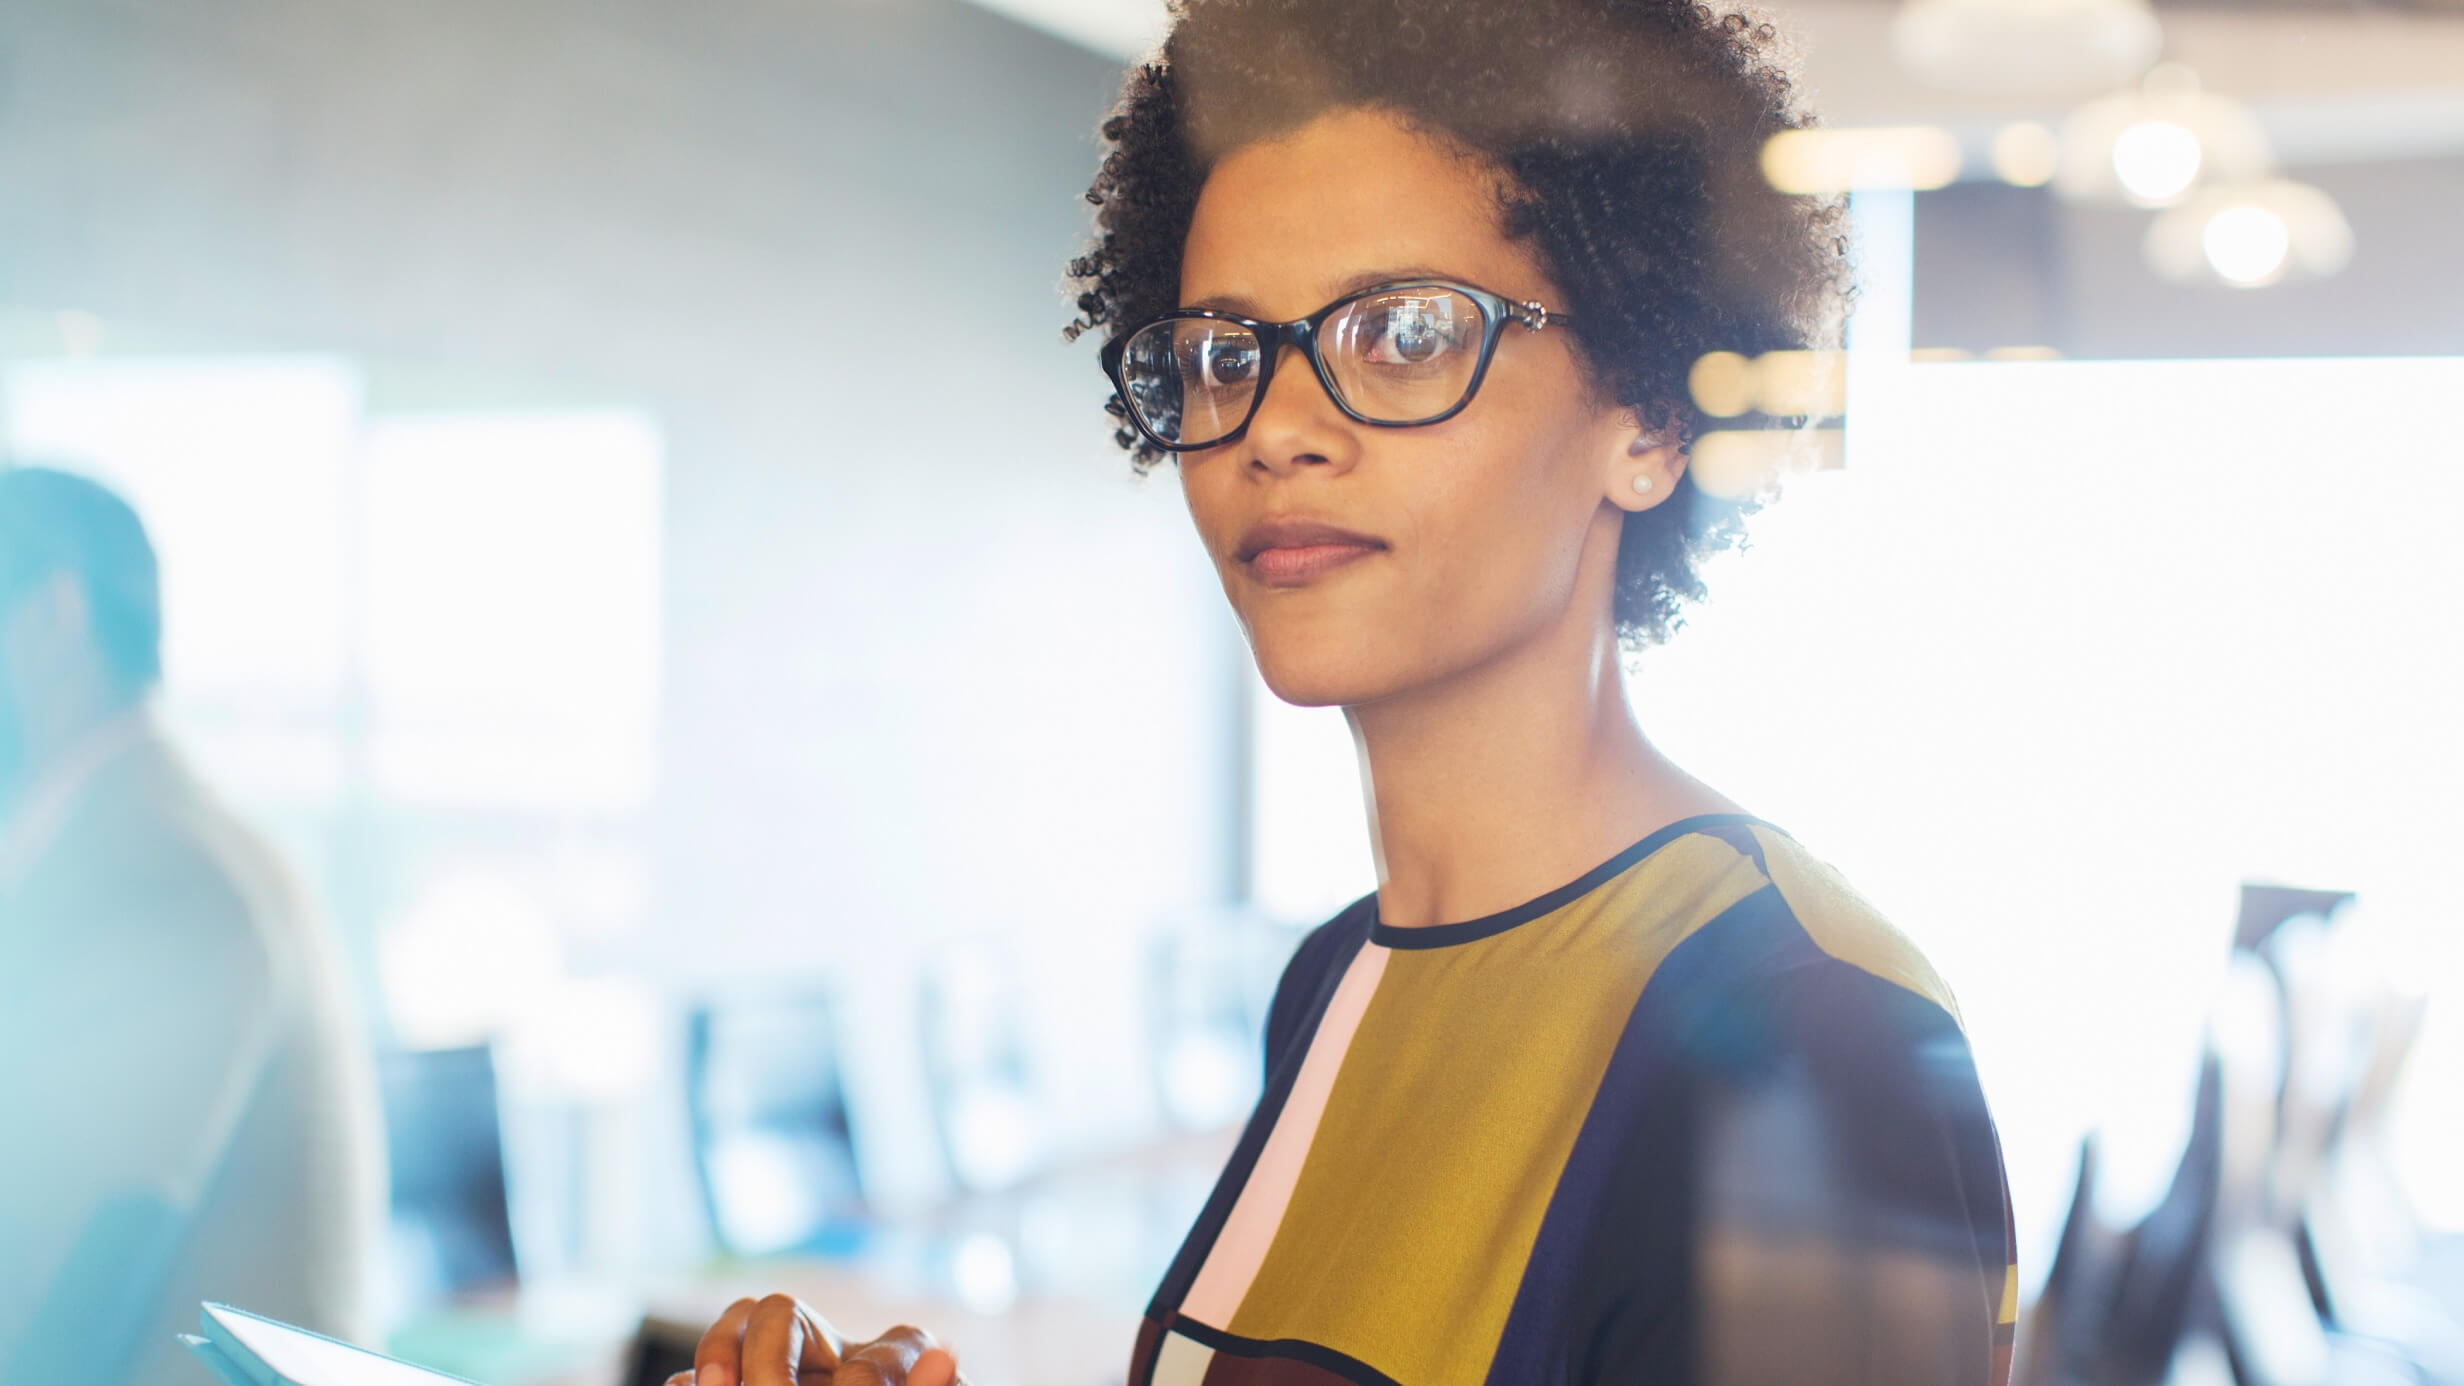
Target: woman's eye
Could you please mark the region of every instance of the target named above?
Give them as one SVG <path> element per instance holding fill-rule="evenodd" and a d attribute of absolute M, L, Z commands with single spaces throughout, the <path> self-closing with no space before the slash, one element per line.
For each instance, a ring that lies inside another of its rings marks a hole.
<path fill-rule="evenodd" d="M 1433 363 L 1459 345 L 1449 314 L 1434 311 L 1425 303 L 1409 302 L 1389 305 L 1376 321 L 1378 325 L 1368 358 L 1379 364 L 1417 366 Z"/>
<path fill-rule="evenodd" d="M 1188 366 L 1197 383 L 1210 389 L 1242 385 L 1251 382 L 1256 370 L 1258 353 L 1253 343 L 1214 338 L 1197 342 L 1189 354 Z"/>
<path fill-rule="evenodd" d="M 1249 380 L 1256 366 L 1255 353 L 1245 346 L 1221 345 L 1209 349 L 1206 355 L 1206 373 L 1210 384 L 1229 385 L 1244 383 Z"/>

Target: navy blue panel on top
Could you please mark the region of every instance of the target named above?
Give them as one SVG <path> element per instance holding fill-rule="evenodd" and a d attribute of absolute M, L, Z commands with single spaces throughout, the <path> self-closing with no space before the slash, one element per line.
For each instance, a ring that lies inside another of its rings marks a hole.
<path fill-rule="evenodd" d="M 1603 1193 L 1634 1173 L 1631 1134 L 1642 1114 L 1674 1082 L 1682 1037 L 1720 997 L 1754 973 L 1802 963 L 1822 955 L 1796 921 L 1776 887 L 1767 885 L 1739 900 L 1669 953 L 1647 983 L 1612 1054 L 1593 1104 L 1561 1174 L 1492 1363 L 1489 1386 L 1531 1386 L 1572 1381 L 1581 1330 L 1584 1265 Z M 1635 1259 L 1646 1271 L 1667 1257 L 1642 1254 Z M 1663 1141 L 1667 1159 L 1681 1158 L 1680 1142 Z M 1684 1286 L 1670 1283 L 1666 1302 L 1680 1302 Z M 1684 1177 L 1682 1168 L 1660 1170 L 1662 1177 Z"/>
<path fill-rule="evenodd" d="M 1996 1138 L 1963 1034 L 1941 1004 L 1821 951 L 1772 886 L 1740 901 L 1671 952 L 1638 998 L 1545 1216 L 1488 1377 L 1491 1386 L 1639 1380 L 1667 1386 L 1727 1386 L 1783 1380 L 1794 1386 L 1983 1386 L 2007 1370 L 2007 1331 L 1996 1322 L 2011 1255 L 2008 1197 Z"/>

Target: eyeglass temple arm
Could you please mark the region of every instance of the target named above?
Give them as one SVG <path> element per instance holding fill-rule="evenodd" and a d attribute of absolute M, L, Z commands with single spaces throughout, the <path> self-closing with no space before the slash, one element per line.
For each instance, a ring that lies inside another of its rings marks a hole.
<path fill-rule="evenodd" d="M 1553 313 L 1537 301 L 1524 301 L 1519 303 L 1508 302 L 1507 313 L 1528 331 L 1538 332 L 1553 324 L 1563 324 L 1572 322 L 1571 314 Z"/>

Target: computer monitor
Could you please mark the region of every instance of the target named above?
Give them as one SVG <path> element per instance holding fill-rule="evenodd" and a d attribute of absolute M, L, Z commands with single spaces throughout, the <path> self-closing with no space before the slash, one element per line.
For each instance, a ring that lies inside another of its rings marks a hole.
<path fill-rule="evenodd" d="M 391 1173 L 390 1244 L 403 1297 L 414 1306 L 514 1282 L 517 1268 L 509 1216 L 495 1062 L 488 1046 L 439 1050 L 404 1050 L 385 1053 L 379 1061 Z"/>
<path fill-rule="evenodd" d="M 852 1253 L 862 1245 L 866 1213 L 842 1076 L 835 1011 L 825 996 L 812 994 L 710 1003 L 692 1014 L 688 1028 L 687 1084 L 695 1154 L 715 1239 L 724 1250 L 739 1255 Z"/>

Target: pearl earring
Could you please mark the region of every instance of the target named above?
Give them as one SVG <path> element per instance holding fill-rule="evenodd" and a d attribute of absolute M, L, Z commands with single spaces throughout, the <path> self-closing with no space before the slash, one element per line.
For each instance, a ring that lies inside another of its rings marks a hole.
<path fill-rule="evenodd" d="M 1639 473 L 1632 478 L 1631 485 L 1633 490 L 1639 494 L 1649 494 L 1654 490 L 1656 483 L 1654 478 L 1648 473 Z"/>

